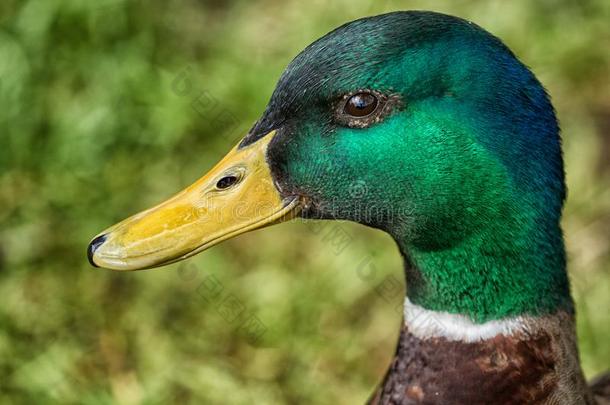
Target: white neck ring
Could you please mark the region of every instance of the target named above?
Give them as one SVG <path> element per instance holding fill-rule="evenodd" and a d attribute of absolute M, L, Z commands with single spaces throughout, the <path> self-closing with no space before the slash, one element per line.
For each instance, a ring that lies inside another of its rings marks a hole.
<path fill-rule="evenodd" d="M 516 317 L 497 320 L 493 320 L 483 323 L 475 323 L 469 317 L 459 314 L 453 314 L 441 311 L 432 311 L 411 303 L 409 299 L 405 297 L 404 310 L 404 320 L 409 332 L 420 339 L 439 338 L 444 338 L 451 341 L 476 342 L 489 339 L 499 335 L 509 336 L 521 332 L 528 332 L 526 319 L 522 317 Z"/>

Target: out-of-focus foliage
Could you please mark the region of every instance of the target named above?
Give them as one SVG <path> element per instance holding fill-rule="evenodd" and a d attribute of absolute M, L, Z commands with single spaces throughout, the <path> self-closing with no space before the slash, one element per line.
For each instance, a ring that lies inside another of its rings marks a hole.
<path fill-rule="evenodd" d="M 147 272 L 119 273 L 90 268 L 84 252 L 89 239 L 103 228 L 170 195 L 200 176 L 245 132 L 262 111 L 281 71 L 294 55 L 314 39 L 348 20 L 392 10 L 430 8 L 471 19 L 503 39 L 549 88 L 562 123 L 570 194 L 564 220 L 574 294 L 578 305 L 578 326 L 584 369 L 589 376 L 610 367 L 610 233 L 610 2 L 605 0 L 569 1 L 331 1 L 253 1 L 1 0 L 0 13 L 0 403 L 200 403 L 213 404 L 270 403 L 362 403 L 385 371 L 393 350 L 400 321 L 403 270 L 393 242 L 384 234 L 351 224 L 333 222 L 283 225 L 245 235 L 181 264 Z"/>

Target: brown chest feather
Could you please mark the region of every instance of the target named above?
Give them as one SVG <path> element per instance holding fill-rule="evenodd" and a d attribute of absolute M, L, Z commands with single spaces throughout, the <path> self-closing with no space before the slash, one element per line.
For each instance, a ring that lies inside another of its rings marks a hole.
<path fill-rule="evenodd" d="M 562 401 L 557 392 L 561 377 L 557 369 L 558 358 L 550 334 L 540 333 L 535 336 L 521 337 L 499 335 L 491 339 L 473 343 L 451 341 L 441 338 L 419 339 L 403 327 L 395 357 L 380 388 L 371 400 L 372 404 L 518 404 L 536 404 L 571 403 Z M 583 398 L 582 403 L 589 402 Z"/>

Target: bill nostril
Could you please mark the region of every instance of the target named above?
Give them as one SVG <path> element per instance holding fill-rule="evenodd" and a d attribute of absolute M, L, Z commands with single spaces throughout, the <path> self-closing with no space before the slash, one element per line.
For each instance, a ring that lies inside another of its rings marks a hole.
<path fill-rule="evenodd" d="M 221 190 L 226 189 L 235 185 L 239 180 L 238 176 L 230 175 L 222 178 L 218 181 L 216 185 L 217 189 Z"/>
<path fill-rule="evenodd" d="M 88 259 L 91 265 L 95 267 L 98 267 L 93 260 L 93 256 L 95 252 L 106 240 L 107 239 L 105 234 L 103 234 L 93 239 L 90 243 L 88 247 L 87 252 Z"/>

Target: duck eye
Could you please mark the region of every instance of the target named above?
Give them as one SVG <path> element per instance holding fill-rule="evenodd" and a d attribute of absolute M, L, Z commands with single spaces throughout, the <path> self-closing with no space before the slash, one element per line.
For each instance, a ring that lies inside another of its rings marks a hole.
<path fill-rule="evenodd" d="M 231 187 L 237 183 L 239 179 L 238 177 L 233 175 L 222 177 L 216 184 L 217 189 L 223 190 L 228 188 Z"/>
<path fill-rule="evenodd" d="M 369 115 L 373 113 L 376 109 L 379 103 L 377 97 L 370 93 L 366 93 L 362 92 L 352 95 L 347 101 L 344 108 L 344 113 L 354 117 L 364 117 Z"/>

